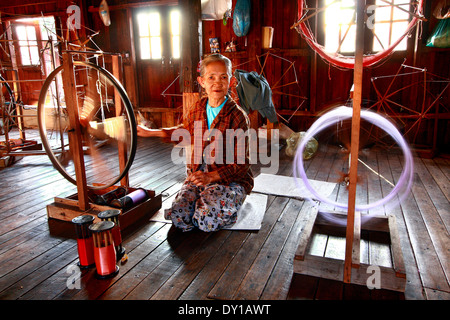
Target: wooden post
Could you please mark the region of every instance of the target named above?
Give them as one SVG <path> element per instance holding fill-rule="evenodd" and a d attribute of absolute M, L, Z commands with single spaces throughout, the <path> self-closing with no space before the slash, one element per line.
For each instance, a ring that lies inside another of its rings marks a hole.
<path fill-rule="evenodd" d="M 355 53 L 354 76 L 354 85 L 353 108 L 352 122 L 351 139 L 351 148 L 350 153 L 351 157 L 349 179 L 350 177 L 348 204 L 346 238 L 346 244 L 344 270 L 344 277 L 343 281 L 346 283 L 351 283 L 352 262 L 352 258 L 355 245 L 358 246 L 354 252 L 359 252 L 359 242 L 354 244 L 355 224 L 355 208 L 356 196 L 357 174 L 358 158 L 360 127 L 360 119 L 362 88 L 363 64 L 364 38 L 364 11 L 365 1 L 356 1 L 356 42 Z"/>
<path fill-rule="evenodd" d="M 89 204 L 87 192 L 87 185 L 85 167 L 83 155 L 82 137 L 77 99 L 75 85 L 73 63 L 71 55 L 67 52 L 63 52 L 63 85 L 67 111 L 69 116 L 70 128 L 68 133 L 69 135 L 69 141 L 70 149 L 72 152 L 75 169 L 78 197 L 78 205 L 80 210 L 85 211 L 89 209 Z"/>
<path fill-rule="evenodd" d="M 310 79 L 311 83 L 310 88 L 310 100 L 309 105 L 311 114 L 315 114 L 316 110 L 317 81 L 317 53 L 314 49 L 311 58 L 311 74 Z M 317 15 L 314 19 L 314 34 L 316 34 L 317 36 L 318 26 L 318 17 Z M 316 0 L 315 5 L 316 8 L 320 7 L 319 6 L 319 2 L 320 1 Z"/>
<path fill-rule="evenodd" d="M 195 85 L 197 76 L 197 65 L 201 58 L 202 36 L 201 11 L 201 0 L 186 0 L 180 2 L 180 10 L 183 14 L 181 33 L 182 33 L 181 41 L 181 85 L 183 93 L 183 121 L 189 113 L 190 108 L 193 106 L 200 97 L 198 90 Z"/>

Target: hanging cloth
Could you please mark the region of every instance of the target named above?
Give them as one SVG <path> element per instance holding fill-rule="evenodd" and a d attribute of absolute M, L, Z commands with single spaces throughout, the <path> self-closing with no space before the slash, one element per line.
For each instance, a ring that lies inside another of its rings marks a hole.
<path fill-rule="evenodd" d="M 261 75 L 254 71 L 249 72 L 237 69 L 235 72 L 235 76 L 239 82 L 236 89 L 239 99 L 240 106 L 248 113 L 252 110 L 257 110 L 263 117 L 268 119 L 272 123 L 277 123 L 278 121 L 275 108 L 272 99 L 272 91 L 266 79 Z"/>

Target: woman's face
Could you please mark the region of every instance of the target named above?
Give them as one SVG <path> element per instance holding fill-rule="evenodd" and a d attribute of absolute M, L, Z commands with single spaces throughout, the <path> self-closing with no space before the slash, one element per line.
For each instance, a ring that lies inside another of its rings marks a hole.
<path fill-rule="evenodd" d="M 228 74 L 227 75 L 227 70 L 224 64 L 220 62 L 212 62 L 206 66 L 204 76 L 198 77 L 198 81 L 205 90 L 207 95 L 211 102 L 218 102 L 223 101 L 228 92 L 230 84 L 230 78 Z"/>

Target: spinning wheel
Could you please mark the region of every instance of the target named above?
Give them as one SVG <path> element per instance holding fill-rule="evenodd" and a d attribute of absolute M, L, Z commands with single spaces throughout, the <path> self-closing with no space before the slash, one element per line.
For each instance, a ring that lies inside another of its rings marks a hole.
<path fill-rule="evenodd" d="M 364 129 L 364 124 L 370 124 L 379 128 L 379 136 L 396 144 L 402 152 L 397 156 L 403 163 L 403 168 L 400 176 L 395 184 L 378 172 L 384 169 L 378 167 L 376 151 L 369 150 L 365 151 L 361 151 L 356 155 L 360 164 L 358 172 L 358 184 L 362 189 L 367 188 L 367 180 L 372 180 L 379 179 L 379 183 L 384 192 L 379 195 L 374 191 L 376 195 L 366 199 L 364 203 L 356 203 L 355 210 L 363 212 L 377 213 L 377 208 L 393 204 L 397 198 L 401 200 L 408 194 L 413 180 L 413 160 L 411 152 L 406 142 L 400 133 L 392 123 L 382 116 L 374 112 L 366 110 L 361 110 L 361 119 L 365 121 L 362 127 Z M 320 191 L 313 188 L 309 180 L 312 177 L 307 175 L 302 155 L 308 141 L 313 137 L 318 135 L 323 131 L 327 130 L 326 136 L 330 137 L 333 131 L 337 131 L 338 134 L 345 130 L 342 126 L 345 120 L 351 119 L 353 113 L 352 108 L 346 107 L 338 107 L 322 115 L 309 129 L 299 144 L 294 162 L 294 177 L 299 185 L 305 185 L 314 197 L 327 205 L 340 210 L 344 209 L 348 210 L 348 203 L 339 201 L 334 193 L 334 198 L 328 198 L 321 195 Z M 327 156 L 336 159 L 334 160 L 342 165 L 334 168 L 330 170 L 348 169 L 346 159 L 341 158 L 343 151 L 336 146 L 327 152 Z M 332 145 L 334 143 L 346 144 L 341 137 L 338 141 L 331 141 Z M 367 135 L 366 131 L 362 129 L 362 136 Z M 367 189 L 359 192 L 361 194 L 367 193 Z M 379 177 L 372 177 L 369 175 L 376 175 Z M 346 152 L 350 151 L 347 145 Z M 344 183 L 347 179 L 342 179 Z M 368 158 L 363 160 L 360 158 Z M 329 129 L 335 127 L 336 129 Z"/>
<path fill-rule="evenodd" d="M 328 7 L 335 5 L 339 7 L 339 3 L 344 2 L 339 0 L 330 1 L 325 7 L 309 9 L 305 6 L 305 0 L 298 0 L 298 21 L 291 27 L 296 29 L 304 38 L 311 48 L 315 51 L 326 61 L 336 66 L 353 69 L 355 65 L 355 58 L 345 56 L 339 53 L 339 49 L 344 41 L 348 34 L 351 27 L 356 25 L 354 21 L 356 16 L 355 12 L 350 20 L 342 24 L 344 35 L 339 43 L 338 52 L 327 52 L 324 46 L 317 41 L 316 37 L 310 28 L 308 23 L 308 19 L 317 15 Z M 389 5 L 393 9 L 402 11 L 413 17 L 404 30 L 404 32 L 387 47 L 375 54 L 368 55 L 364 55 L 362 64 L 365 68 L 373 65 L 389 56 L 397 45 L 401 42 L 404 37 L 410 33 L 418 21 L 423 20 L 422 9 L 424 0 L 419 0 L 413 11 L 409 11 L 401 6 L 405 4 L 398 4 L 393 0 L 382 0 L 380 5 L 373 6 L 375 15 L 378 10 Z M 366 21 L 366 26 L 374 33 L 374 37 L 379 41 L 379 37 Z M 369 11 L 366 11 L 366 18 Z M 310 10 L 314 13 L 309 14 Z M 372 15 L 369 19 L 373 19 Z"/>
<path fill-rule="evenodd" d="M 0 82 L 1 92 L 0 97 L 1 99 L 0 116 L 3 120 L 3 125 L 5 131 L 9 131 L 14 124 L 15 124 L 13 118 L 11 117 L 15 112 L 16 108 L 16 104 L 14 94 L 11 88 L 4 78 L 0 74 L 0 78 L 1 84 Z M 0 126 L 0 132 L 3 130 Z"/>
<path fill-rule="evenodd" d="M 405 168 L 400 179 L 391 191 L 379 201 L 373 203 L 372 208 L 381 206 L 388 201 L 399 195 L 400 190 L 405 186 L 407 192 L 412 181 L 412 160 L 407 144 L 403 145 L 402 137 L 389 121 L 374 113 L 361 110 L 363 69 L 376 62 L 364 56 L 364 19 L 365 7 L 363 1 L 355 1 L 356 11 L 355 57 L 350 64 L 342 64 L 343 61 L 337 61 L 339 66 L 354 68 L 354 88 L 353 107 L 333 110 L 319 118 L 307 132 L 297 150 L 295 174 L 297 179 L 300 175 L 306 186 L 314 193 L 303 170 L 302 156 L 305 145 L 315 134 L 334 124 L 339 125 L 344 119 L 351 119 L 351 130 L 350 135 L 348 187 L 347 204 L 337 201 L 329 201 L 316 192 L 316 197 L 325 202 L 339 208 L 347 208 L 347 214 L 330 213 L 340 221 L 345 220 L 345 261 L 325 257 L 315 257 L 307 252 L 314 226 L 322 225 L 325 217 L 316 206 L 302 232 L 294 262 L 294 273 L 316 276 L 335 280 L 342 279 L 344 283 L 352 283 L 360 285 L 367 285 L 369 280 L 367 275 L 372 266 L 360 260 L 361 236 L 363 230 L 376 231 L 373 225 L 378 225 L 390 236 L 390 254 L 392 258 L 392 268 L 383 268 L 380 287 L 398 291 L 404 291 L 406 283 L 406 272 L 394 215 L 370 217 L 370 223 L 373 219 L 375 224 L 367 223 L 366 219 L 362 219 L 361 210 L 370 210 L 370 207 L 357 204 L 358 162 L 360 158 L 360 136 L 361 120 L 365 120 L 378 126 L 394 139 L 402 149 L 406 162 Z M 324 224 L 335 231 L 342 227 L 342 223 L 328 222 Z M 302 15 L 303 1 L 299 0 L 299 11 Z M 307 40 L 310 45 L 314 45 L 312 37 Z M 329 55 L 323 55 L 318 51 L 324 59 L 328 59 Z M 321 169 L 326 168 L 326 164 L 320 164 Z"/>
<path fill-rule="evenodd" d="M 115 184 L 125 177 L 132 164 L 135 155 L 137 142 L 136 123 L 131 103 L 124 89 L 114 76 L 105 69 L 89 62 L 73 61 L 74 92 L 62 85 L 66 70 L 65 65 L 56 68 L 48 77 L 44 83 L 40 94 L 38 108 L 38 117 L 39 127 L 42 143 L 54 167 L 71 183 L 76 184 L 80 177 L 76 176 L 77 166 L 81 166 L 76 159 L 79 152 L 74 140 L 81 138 L 83 164 L 87 189 L 103 189 Z M 118 158 L 120 163 L 119 169 L 113 164 Z M 75 117 L 75 122 L 71 121 L 71 111 Z M 69 104 L 77 110 L 70 110 Z M 70 60 L 73 56 L 66 55 Z"/>

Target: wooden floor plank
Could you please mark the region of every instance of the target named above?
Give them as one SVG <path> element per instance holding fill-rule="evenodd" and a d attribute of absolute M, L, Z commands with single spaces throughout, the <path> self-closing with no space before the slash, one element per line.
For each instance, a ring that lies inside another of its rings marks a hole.
<path fill-rule="evenodd" d="M 42 282 L 49 278 L 58 270 L 73 260 L 74 255 L 76 255 L 76 244 L 72 241 L 67 240 L 59 244 L 45 254 L 39 256 L 35 259 L 28 261 L 6 275 L 0 278 L 0 299 L 16 299 L 21 297 L 33 289 Z"/>
<path fill-rule="evenodd" d="M 53 275 L 50 281 L 35 288 L 33 292 L 34 296 L 39 296 L 41 292 L 52 292 L 52 294 L 47 293 L 46 295 L 51 299 L 96 299 L 110 286 L 121 278 L 139 259 L 139 254 L 137 257 L 133 257 L 133 244 L 126 240 L 122 243 L 127 250 L 130 257 L 125 265 L 119 264 L 120 269 L 122 269 L 117 276 L 111 279 L 101 280 L 95 278 L 95 269 L 82 270 L 82 274 L 79 284 L 79 288 L 68 288 L 67 283 L 63 281 L 68 278 L 67 271 L 67 266 L 71 266 L 77 263 L 78 261 L 77 255 L 74 256 L 75 260 L 73 260 L 63 269 L 60 272 Z M 145 239 L 158 232 L 164 225 L 159 223 L 152 223 L 138 233 L 138 238 L 135 244 L 143 244 L 143 248 L 146 246 Z M 131 238 L 132 241 L 137 238 Z M 30 296 L 30 298 L 35 298 Z"/>
<path fill-rule="evenodd" d="M 274 267 L 278 260 L 293 226 L 304 203 L 304 201 L 290 199 L 283 211 L 281 220 L 278 220 L 271 232 L 248 271 L 232 299 L 245 300 L 255 300 L 259 299 L 271 274 Z"/>
<path fill-rule="evenodd" d="M 249 268 L 253 262 L 261 247 L 263 245 L 287 203 L 289 199 L 282 197 L 277 197 L 275 200 L 267 210 L 260 230 L 256 233 L 251 233 L 247 240 L 233 259 L 230 264 L 212 289 L 208 295 L 208 298 L 226 300 L 231 299 L 239 287 L 242 280 L 245 276 Z"/>
<path fill-rule="evenodd" d="M 448 283 L 450 279 L 450 235 L 434 203 L 430 198 L 427 190 L 432 190 L 429 185 L 423 185 L 421 179 L 417 179 L 413 187 L 412 192 L 422 216 L 429 235 L 431 239 L 442 268 L 446 276 Z M 416 163 L 421 162 L 418 158 Z M 420 173 L 417 174 L 420 178 Z"/>
<path fill-rule="evenodd" d="M 419 208 L 414 197 L 408 197 L 408 201 L 404 201 L 401 203 L 410 239 L 412 245 L 422 281 L 424 287 L 432 288 L 445 291 L 449 291 L 449 284 L 441 267 L 435 250 L 433 246 L 432 240 L 429 235 Z M 394 179 L 396 182 L 401 174 L 402 166 L 397 156 L 397 155 L 387 154 Z M 414 176 L 414 184 L 419 183 L 417 173 Z"/>
<path fill-rule="evenodd" d="M 402 251 L 405 260 L 410 262 L 406 264 L 407 274 L 407 281 L 405 294 L 416 299 L 423 299 L 422 290 L 422 284 L 418 270 L 418 267 L 414 257 L 414 251 L 411 244 L 405 219 L 403 209 L 400 203 L 397 202 L 385 207 L 386 214 L 393 215 L 396 219 Z M 379 164 L 380 174 L 387 178 L 391 182 L 395 183 L 394 177 L 390 168 L 388 158 L 386 152 L 380 152 L 382 151 L 376 153 L 377 161 Z M 383 197 L 385 197 L 393 188 L 387 183 L 382 183 L 381 186 Z"/>
<path fill-rule="evenodd" d="M 71 275 L 69 269 L 78 262 L 75 238 L 66 232 L 74 227 L 69 223 L 63 228 L 55 227 L 56 223 L 47 219 L 46 206 L 57 196 L 66 197 L 76 192 L 76 187 L 67 181 L 54 169 L 47 156 L 29 156 L 17 161 L 14 165 L 1 169 L 0 212 L 0 300 L 21 299 L 106 299 L 188 299 L 327 299 L 331 298 L 354 299 L 398 299 L 399 297 L 383 290 L 367 290 L 322 279 L 293 275 L 293 258 L 311 202 L 270 196 L 261 230 L 254 232 L 226 230 L 211 234 L 200 232 L 183 233 L 166 223 L 143 221 L 138 225 L 123 231 L 123 243 L 129 257 L 125 264 L 120 264 L 119 275 L 109 280 L 94 279 L 94 269 L 82 271 L 78 289 L 70 289 L 67 282 Z M 376 213 L 395 215 L 407 274 L 406 299 L 448 299 L 449 292 L 449 194 L 450 162 L 440 157 L 433 159 L 415 158 L 416 166 L 413 189 L 405 201 L 387 208 L 377 208 Z M 163 193 L 164 207 L 168 206 L 184 180 L 185 170 L 184 165 L 174 165 L 170 159 L 171 145 L 162 143 L 157 139 L 139 139 L 137 153 L 129 176 L 133 187 L 139 186 Z M 306 172 L 311 179 L 338 183 L 342 172 L 348 169 L 348 162 L 339 147 L 320 143 L 319 150 L 313 158 L 304 162 Z M 361 158 L 366 164 L 395 184 L 403 167 L 398 152 L 374 148 L 362 150 Z M 371 202 L 386 195 L 392 188 L 382 177 L 366 175 L 361 165 L 362 187 L 357 193 L 358 201 Z M 343 256 L 342 238 L 320 234 L 315 228 L 307 252 L 314 255 Z M 388 259 L 383 242 L 378 247 L 372 235 L 363 236 L 361 258 L 371 263 L 384 264 Z M 278 174 L 292 177 L 293 159 L 286 156 L 281 149 Z M 331 198 L 344 202 L 347 196 L 345 185 L 339 183 Z M 92 175 L 94 171 L 107 173 L 109 169 L 89 160 L 87 174 Z M 117 161 L 111 158 L 106 161 L 113 167 L 117 168 Z M 263 166 L 255 165 L 255 175 L 259 174 Z M 322 211 L 327 206 L 320 204 Z"/>
<path fill-rule="evenodd" d="M 145 276 L 146 272 L 150 272 L 151 268 L 151 263 L 155 263 L 158 261 L 153 258 L 156 255 L 161 258 L 171 253 L 171 251 L 166 244 L 169 230 L 172 226 L 165 224 L 162 227 L 139 244 L 139 246 L 128 253 L 128 259 L 126 263 L 120 266 L 121 268 L 120 272 L 122 276 L 114 278 L 114 282 L 110 283 L 108 287 L 98 291 L 98 298 L 104 300 L 123 299 Z M 73 297 L 76 299 L 86 298 L 79 294 Z M 125 248 L 127 248 L 128 244 L 124 243 Z M 101 286 L 101 281 L 98 282 Z"/>
<path fill-rule="evenodd" d="M 165 283 L 151 298 L 153 300 L 174 300 L 178 299 L 194 279 L 213 258 L 212 252 L 219 252 L 222 250 L 222 246 L 228 246 L 228 239 L 230 236 L 230 232 L 222 232 L 220 233 L 214 233 L 197 249 L 195 253 L 185 260 L 185 262 L 177 269 L 175 271 Z"/>
<path fill-rule="evenodd" d="M 270 277 L 265 285 L 259 299 L 266 300 L 284 300 L 288 298 L 289 288 L 290 288 L 293 274 L 293 262 L 294 258 L 302 231 L 309 220 L 314 212 L 312 202 L 306 201 L 301 208 L 301 210 L 289 234 L 286 242 L 271 274 Z"/>
<path fill-rule="evenodd" d="M 416 160 L 415 171 L 419 176 L 431 201 L 431 203 L 435 208 L 447 230 L 448 234 L 450 231 L 450 209 L 449 205 L 450 197 L 450 180 L 435 166 L 430 165 L 431 159 L 421 159 L 417 158 Z"/>
<path fill-rule="evenodd" d="M 182 294 L 181 294 L 180 299 L 185 300 L 204 300 L 208 298 L 208 294 L 214 286 L 220 276 L 224 271 L 250 235 L 250 232 L 240 231 L 228 231 L 230 235 L 227 240 L 226 245 L 214 254 L 211 259 L 199 273 Z"/>
<path fill-rule="evenodd" d="M 175 234 L 179 236 L 180 243 L 173 247 L 171 246 L 172 244 L 171 239 L 168 238 L 167 245 L 172 249 L 170 253 L 162 259 L 159 259 L 159 256 L 152 256 L 152 260 L 156 265 L 145 277 L 125 298 L 126 300 L 143 299 L 150 299 L 164 284 L 172 275 L 190 256 L 195 254 L 195 253 L 208 238 L 211 234 L 195 231 L 188 233 L 183 233 L 179 230 L 175 230 Z"/>
<path fill-rule="evenodd" d="M 48 250 L 55 246 L 64 241 L 64 239 L 48 236 L 50 235 L 43 233 L 45 234 L 40 234 L 34 237 L 20 246 L 6 252 L 0 256 L 0 278 L 8 274 L 8 273 L 35 258 L 44 253 Z"/>

